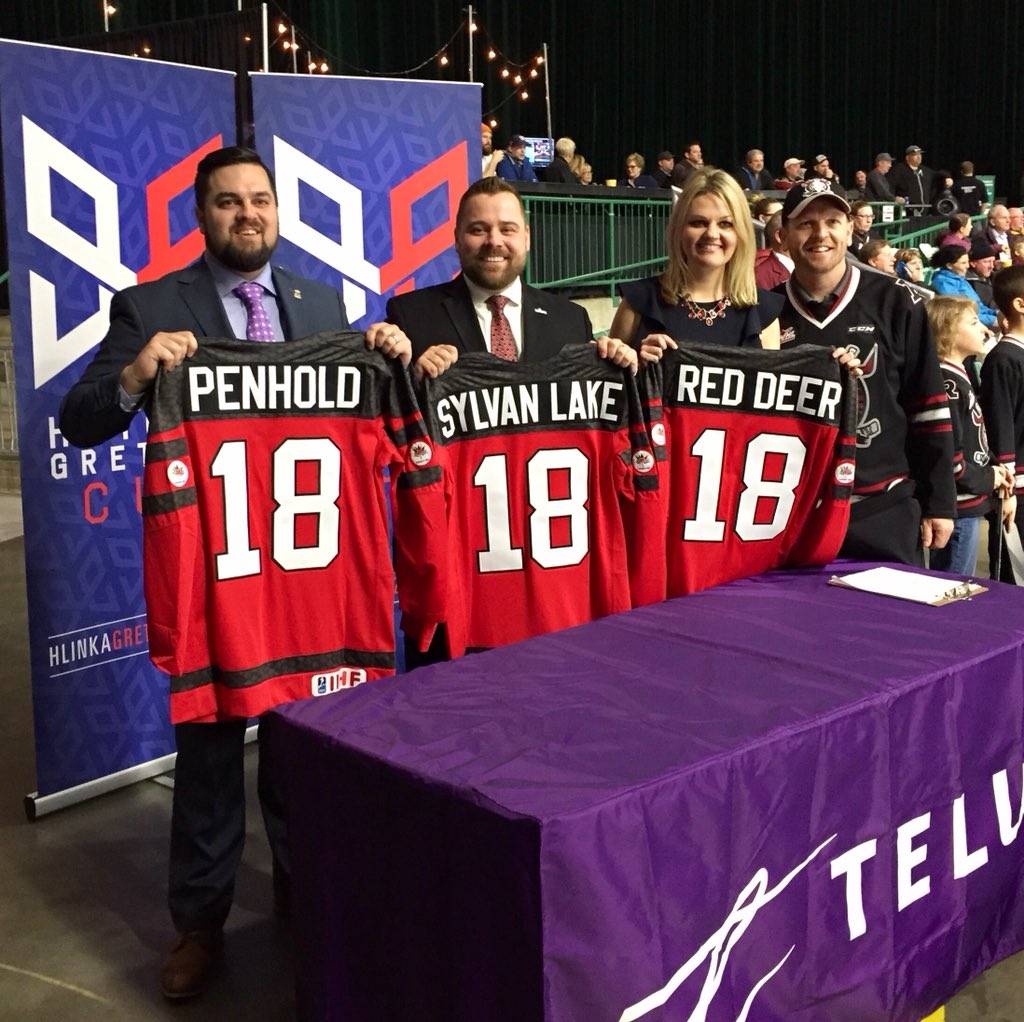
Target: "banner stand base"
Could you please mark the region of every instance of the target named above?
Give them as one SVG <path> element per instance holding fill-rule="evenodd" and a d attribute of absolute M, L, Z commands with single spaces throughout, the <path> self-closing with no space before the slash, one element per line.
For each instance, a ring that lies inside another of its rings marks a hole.
<path fill-rule="evenodd" d="M 34 822 L 41 817 L 81 802 L 156 776 L 173 771 L 176 760 L 176 752 L 48 795 L 39 795 L 37 791 L 24 796 L 24 808 L 29 822 Z M 257 726 L 252 725 L 246 731 L 245 742 L 249 743 L 256 740 Z"/>

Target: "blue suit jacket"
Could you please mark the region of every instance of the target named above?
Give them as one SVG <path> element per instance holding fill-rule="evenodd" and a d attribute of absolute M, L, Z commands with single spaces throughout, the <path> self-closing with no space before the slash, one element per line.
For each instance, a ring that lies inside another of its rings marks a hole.
<path fill-rule="evenodd" d="M 91 363 L 63 400 L 60 413 L 60 430 L 69 443 L 84 447 L 96 445 L 128 429 L 134 414 L 122 411 L 117 400 L 121 369 L 132 362 L 155 332 L 189 330 L 197 337 L 233 337 L 211 274 L 204 260 L 196 263 L 151 282 L 130 287 L 114 295 L 110 310 L 110 326 Z M 297 339 L 322 331 L 349 327 L 340 292 L 323 284 L 299 276 L 276 266 L 272 272 L 286 338 Z"/>

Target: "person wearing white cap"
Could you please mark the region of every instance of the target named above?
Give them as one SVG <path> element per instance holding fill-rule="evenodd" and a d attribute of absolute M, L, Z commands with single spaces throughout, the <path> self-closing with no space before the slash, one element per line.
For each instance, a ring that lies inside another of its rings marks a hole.
<path fill-rule="evenodd" d="M 890 187 L 895 195 L 904 199 L 909 206 L 930 207 L 934 173 L 930 168 L 922 166 L 923 150 L 920 146 L 912 145 L 906 148 L 903 163 L 893 166 L 888 175 Z"/>
<path fill-rule="evenodd" d="M 803 179 L 804 173 L 804 161 L 796 157 L 789 157 L 783 163 L 783 177 L 775 181 L 775 188 L 779 190 L 787 190 L 793 187 Z"/>

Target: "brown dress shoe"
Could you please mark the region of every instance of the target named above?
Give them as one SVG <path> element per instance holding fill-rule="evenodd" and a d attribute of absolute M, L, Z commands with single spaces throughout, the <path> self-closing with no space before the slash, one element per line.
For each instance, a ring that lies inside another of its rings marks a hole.
<path fill-rule="evenodd" d="M 161 969 L 160 976 L 160 988 L 165 997 L 172 1000 L 182 1000 L 197 996 L 206 989 L 214 967 L 221 957 L 223 938 L 222 930 L 210 931 L 197 930 L 182 934 L 171 949 Z"/>

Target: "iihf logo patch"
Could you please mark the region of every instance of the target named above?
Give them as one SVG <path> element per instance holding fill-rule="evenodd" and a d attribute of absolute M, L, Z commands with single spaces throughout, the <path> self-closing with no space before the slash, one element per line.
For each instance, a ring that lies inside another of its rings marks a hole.
<path fill-rule="evenodd" d="M 654 467 L 655 461 L 654 457 L 649 451 L 643 450 L 639 450 L 634 453 L 632 459 L 633 466 L 638 473 L 647 473 Z"/>
<path fill-rule="evenodd" d="M 780 335 L 780 344 L 784 345 L 794 342 L 796 339 L 796 332 L 795 328 L 790 326 L 783 329 Z"/>
<path fill-rule="evenodd" d="M 838 464 L 835 471 L 835 479 L 837 484 L 844 486 L 848 486 L 853 483 L 855 474 L 855 466 L 853 462 L 845 461 Z"/>
<path fill-rule="evenodd" d="M 188 485 L 190 477 L 189 469 L 183 461 L 179 460 L 173 460 L 168 465 L 166 471 L 168 481 L 176 488 L 181 488 Z"/>
<path fill-rule="evenodd" d="M 429 444 L 422 440 L 418 440 L 413 443 L 410 448 L 410 457 L 413 463 L 418 466 L 422 466 L 428 463 L 432 457 L 432 450 Z"/>
<path fill-rule="evenodd" d="M 666 436 L 664 424 L 660 422 L 652 424 L 650 431 L 650 436 L 653 443 L 658 446 L 664 446 L 666 442 Z"/>

